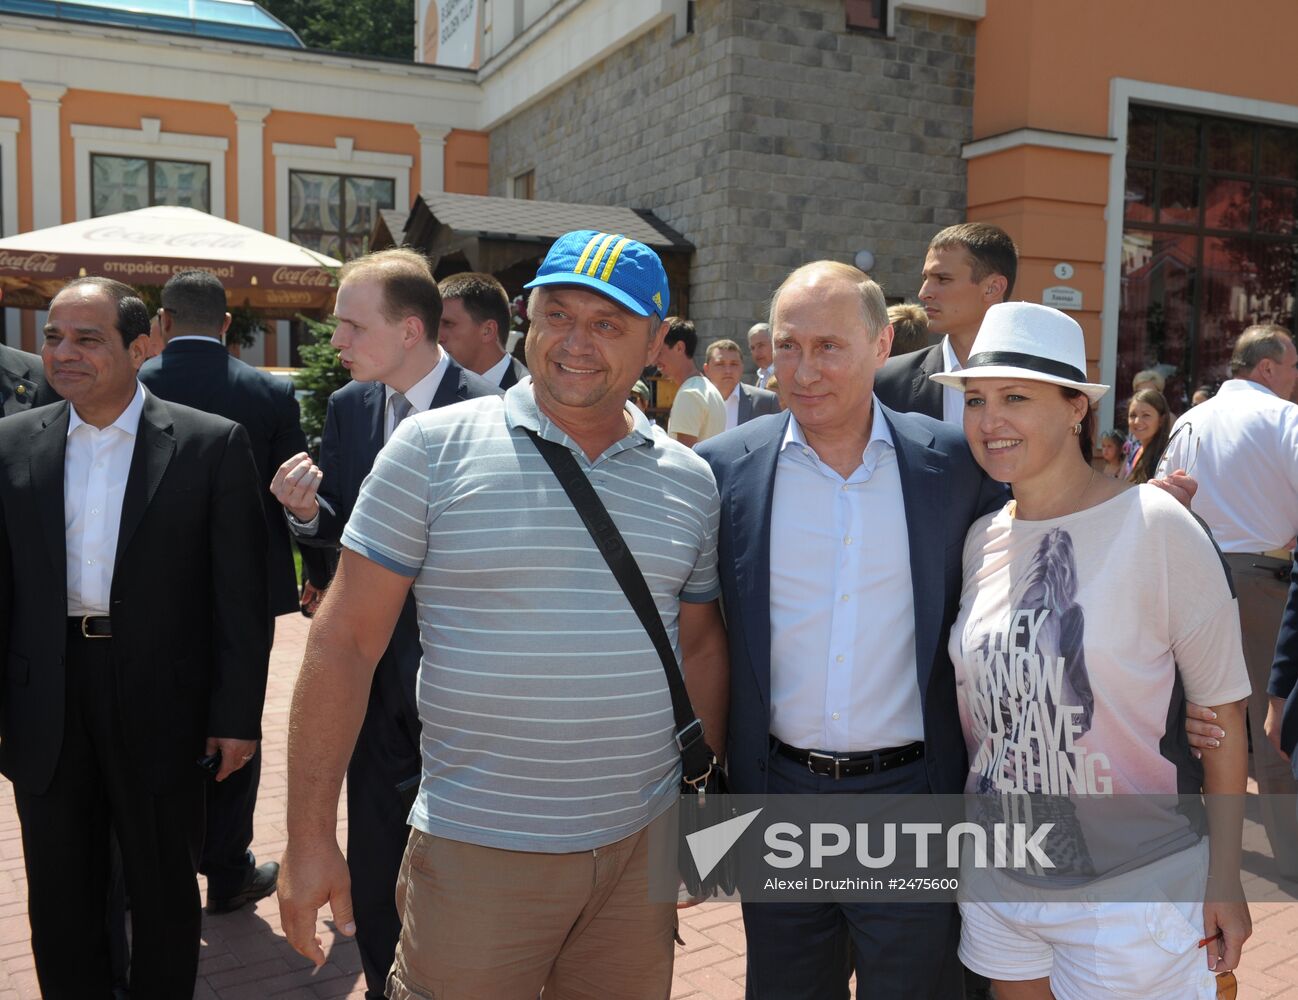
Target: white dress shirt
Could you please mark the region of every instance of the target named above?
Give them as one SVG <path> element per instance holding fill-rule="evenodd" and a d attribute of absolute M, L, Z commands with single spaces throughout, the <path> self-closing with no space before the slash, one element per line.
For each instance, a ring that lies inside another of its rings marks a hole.
<path fill-rule="evenodd" d="M 125 489 L 146 394 L 142 384 L 137 383 L 137 392 L 117 420 L 102 430 L 84 422 L 70 406 L 64 468 L 64 505 L 68 617 L 108 614 L 112 579 Z"/>
<path fill-rule="evenodd" d="M 448 353 L 442 348 L 439 360 L 430 372 L 403 394 L 411 406 L 410 415 L 428 410 L 448 367 Z M 319 510 L 307 521 L 300 521 L 286 508 L 284 514 L 293 532 L 303 537 L 314 537 L 319 529 Z M 395 430 L 398 422 L 392 403 L 396 390 L 385 384 L 384 441 L 388 440 Z"/>
<path fill-rule="evenodd" d="M 448 367 L 448 353 L 444 350 L 440 350 L 440 359 L 430 372 L 403 394 L 411 405 L 411 414 L 420 413 L 429 409 L 443 377 Z M 390 386 L 385 385 L 385 430 L 384 437 L 385 443 L 396 429 L 396 421 L 391 401 L 397 391 Z"/>
<path fill-rule="evenodd" d="M 943 422 L 950 424 L 962 429 L 965 398 L 963 390 L 943 385 Z M 961 372 L 963 368 L 951 344 L 949 336 L 944 336 L 941 342 L 945 373 Z"/>
<path fill-rule="evenodd" d="M 783 742 L 799 748 L 839 752 L 860 752 L 904 745 L 924 738 L 915 656 L 914 606 L 906 519 L 899 471 L 891 433 L 875 399 L 873 429 L 859 466 L 846 480 L 823 462 L 806 443 L 795 417 L 791 415 L 777 465 L 771 523 L 771 733 Z"/>
<path fill-rule="evenodd" d="M 774 375 L 773 365 L 772 367 L 760 367 L 756 369 L 754 385 L 758 388 L 767 389 L 768 382 Z"/>
<path fill-rule="evenodd" d="M 486 371 L 482 373 L 481 377 L 495 386 L 499 387 L 506 372 L 514 359 L 508 354 L 504 354 L 498 362 Z"/>
<path fill-rule="evenodd" d="M 1298 531 L 1298 405 L 1281 399 L 1263 385 L 1237 377 L 1224 383 L 1214 397 L 1188 411 L 1177 420 L 1169 446 L 1159 467 L 1166 470 L 1185 469 L 1200 483 L 1191 509 L 1206 521 L 1224 553 L 1261 553 L 1291 546 Z"/>
<path fill-rule="evenodd" d="M 741 390 L 738 382 L 731 393 L 724 401 L 726 417 L 725 428 L 727 430 L 733 429 L 739 425 L 738 413 Z"/>

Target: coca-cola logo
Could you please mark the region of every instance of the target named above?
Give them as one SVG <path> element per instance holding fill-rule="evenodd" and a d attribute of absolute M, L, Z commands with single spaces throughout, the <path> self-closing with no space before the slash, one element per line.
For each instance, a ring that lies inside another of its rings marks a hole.
<path fill-rule="evenodd" d="M 316 268 L 306 269 L 279 267 L 273 272 L 272 283 L 278 285 L 289 285 L 303 287 L 327 288 L 332 286 L 332 279 L 328 272 Z"/>
<path fill-rule="evenodd" d="M 94 242 L 104 241 L 123 242 L 154 247 L 178 247 L 212 249 L 238 249 L 246 243 L 246 237 L 234 234 L 214 232 L 194 232 L 174 233 L 140 230 L 129 230 L 120 226 L 109 226 L 90 229 L 85 232 L 84 238 Z"/>
<path fill-rule="evenodd" d="M 59 255 L 44 253 L 16 254 L 0 251 L 0 267 L 17 269 L 35 273 L 53 274 L 56 270 Z"/>

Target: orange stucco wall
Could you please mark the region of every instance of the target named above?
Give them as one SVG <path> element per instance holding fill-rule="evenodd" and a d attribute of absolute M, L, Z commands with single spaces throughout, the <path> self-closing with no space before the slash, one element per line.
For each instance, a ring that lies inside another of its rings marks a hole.
<path fill-rule="evenodd" d="M 1098 375 L 1101 337 L 1099 315 L 1103 294 L 1103 263 L 1105 244 L 1105 208 L 1108 192 L 1108 157 L 1091 154 L 1032 146 L 1022 146 L 972 160 L 968 176 L 969 219 L 997 224 L 1011 235 L 1020 249 L 1019 273 L 1012 298 L 1040 302 L 1044 288 L 1063 284 L 1083 292 L 1083 310 L 1074 314 L 1085 330 L 1092 375 Z M 1054 277 L 1053 268 L 1060 261 L 1071 263 L 1076 273 L 1065 282 Z"/>
<path fill-rule="evenodd" d="M 445 153 L 445 190 L 454 193 L 488 195 L 488 133 L 463 130 L 452 130 L 447 137 Z"/>
<path fill-rule="evenodd" d="M 75 164 L 71 125 L 77 124 L 139 129 L 141 118 L 155 118 L 161 120 L 161 131 L 166 132 L 224 137 L 230 142 L 225 154 L 226 212 L 227 218 L 237 218 L 237 185 L 231 181 L 237 176 L 235 134 L 235 118 L 228 105 L 213 104 L 82 90 L 69 90 L 63 97 L 61 109 L 62 211 L 64 221 L 70 222 L 76 219 Z"/>
<path fill-rule="evenodd" d="M 0 116 L 18 119 L 20 124 L 17 139 L 17 187 L 19 194 L 18 226 L 17 231 L 22 232 L 32 229 L 32 204 L 28 193 L 32 188 L 29 108 L 28 94 L 18 83 L 0 82 Z"/>
<path fill-rule="evenodd" d="M 1215 0 L 1178 0 L 1173 4 L 1137 0 L 1086 0 L 1085 4 L 1035 0 L 988 0 L 986 17 L 977 25 L 974 112 L 974 138 L 1030 127 L 1094 135 L 1107 135 L 1110 78 L 1124 77 L 1283 103 L 1295 101 L 1295 73 L 1292 68 L 1291 41 L 1298 36 L 1298 4 L 1268 0 L 1237 0 L 1225 6 Z"/>
<path fill-rule="evenodd" d="M 986 17 L 977 25 L 973 131 L 975 141 L 1025 128 L 1103 138 L 1110 135 L 1111 80 L 1121 78 L 1293 105 L 1298 98 L 1298 77 L 1288 51 L 1298 32 L 1298 4 L 1259 0 L 1239 0 L 1226 9 L 1214 0 L 1179 0 L 1175 5 L 1125 0 L 1087 0 L 1086 4 L 1033 0 L 988 0 Z M 1021 258 L 1015 298 L 1040 302 L 1045 288 L 1063 283 L 1083 293 L 1083 310 L 1073 314 L 1085 328 L 1093 377 L 1098 373 L 1110 156 L 1036 146 L 1023 146 L 968 161 L 968 218 L 1000 224 L 1019 243 Z M 1076 273 L 1065 282 L 1053 276 L 1053 267 L 1059 262 L 1071 263 Z"/>

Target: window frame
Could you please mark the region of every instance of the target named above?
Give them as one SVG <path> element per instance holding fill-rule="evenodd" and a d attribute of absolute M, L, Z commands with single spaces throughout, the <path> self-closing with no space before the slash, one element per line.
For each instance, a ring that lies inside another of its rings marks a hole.
<path fill-rule="evenodd" d="M 200 160 L 185 160 L 166 157 L 157 157 L 116 153 L 90 152 L 90 195 L 91 217 L 94 217 L 95 193 L 95 177 L 94 162 L 96 158 L 132 160 L 142 160 L 148 164 L 148 192 L 145 207 L 152 207 L 162 203 L 155 201 L 155 165 L 160 163 L 208 167 L 207 206 L 197 209 L 211 215 L 211 189 L 212 185 L 210 163 Z"/>
<path fill-rule="evenodd" d="M 289 219 L 289 231 L 285 238 L 296 243 L 295 232 L 306 232 L 306 230 L 293 230 L 292 225 L 292 211 L 291 207 L 292 189 L 292 179 L 295 174 L 311 174 L 339 179 L 340 196 L 340 218 L 345 216 L 346 180 L 386 181 L 393 184 L 393 204 L 390 208 L 395 209 L 397 194 L 395 180 L 390 177 L 353 172 L 339 173 L 334 171 L 308 170 L 295 168 L 288 171 Z M 326 235 L 337 235 L 343 248 L 345 249 L 347 234 L 341 230 L 335 233 L 322 229 L 317 232 Z M 366 233 L 367 240 L 370 234 Z M 325 251 L 312 251 L 322 253 Z M 343 260 L 349 259 L 344 256 Z"/>
<path fill-rule="evenodd" d="M 70 126 L 74 149 L 75 215 L 78 221 L 93 218 L 91 156 L 98 155 L 207 164 L 209 169 L 209 214 L 226 219 L 226 155 L 231 142 L 224 136 L 163 132 L 159 118 L 140 118 L 141 128 L 132 129 L 76 124 Z"/>

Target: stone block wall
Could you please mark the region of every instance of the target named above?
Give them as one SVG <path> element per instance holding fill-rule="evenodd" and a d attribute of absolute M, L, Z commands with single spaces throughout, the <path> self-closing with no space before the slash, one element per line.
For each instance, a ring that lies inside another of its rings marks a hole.
<path fill-rule="evenodd" d="M 964 220 L 966 187 L 961 147 L 971 133 L 975 26 L 970 21 L 897 10 L 895 38 L 846 31 L 842 0 L 699 0 L 693 33 L 675 41 L 670 21 L 625 46 L 550 96 L 500 124 L 490 134 L 490 194 L 505 195 L 513 176 L 533 168 L 539 199 L 620 205 L 651 210 L 693 242 L 690 312 L 704 340 L 742 338 L 749 324 L 763 317 L 770 294 L 792 267 L 823 256 L 850 262 L 858 249 L 872 249 L 877 260 L 872 273 L 890 296 L 915 297 L 926 242 L 938 228 Z"/>

